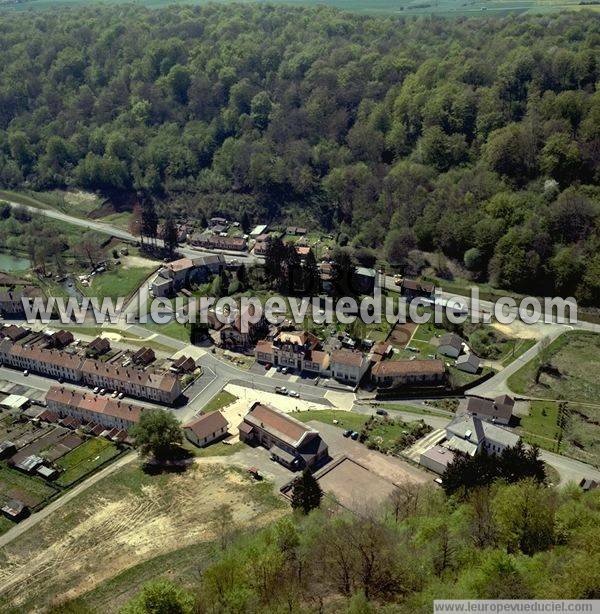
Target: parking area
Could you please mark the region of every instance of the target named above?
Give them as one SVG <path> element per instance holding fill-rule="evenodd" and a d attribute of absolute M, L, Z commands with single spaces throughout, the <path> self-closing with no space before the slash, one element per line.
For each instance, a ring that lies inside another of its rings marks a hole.
<path fill-rule="evenodd" d="M 335 459 L 345 456 L 350 457 L 369 472 L 394 484 L 405 482 L 425 483 L 431 481 L 431 476 L 426 472 L 397 457 L 383 454 L 374 450 L 370 450 L 362 444 L 351 439 L 343 437 L 343 431 L 335 426 L 316 421 L 311 421 L 307 423 L 320 432 L 321 436 L 328 443 L 330 456 Z M 352 499 L 358 499 L 370 490 L 370 486 L 365 490 L 364 484 L 359 481 L 355 483 L 352 476 L 345 487 L 355 492 L 347 494 Z"/>

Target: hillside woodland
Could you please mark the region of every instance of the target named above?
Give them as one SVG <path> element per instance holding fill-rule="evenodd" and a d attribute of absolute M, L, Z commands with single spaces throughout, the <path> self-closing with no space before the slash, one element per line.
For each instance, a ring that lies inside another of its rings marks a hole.
<path fill-rule="evenodd" d="M 140 191 L 153 195 L 162 210 L 194 216 L 220 213 L 256 221 L 291 220 L 334 233 L 339 244 L 363 254 L 374 254 L 400 270 L 420 252 L 440 252 L 464 265 L 475 278 L 518 291 L 574 295 L 585 304 L 600 305 L 600 100 L 597 53 L 600 36 L 600 15 L 585 11 L 543 16 L 472 19 L 369 17 L 348 14 L 327 8 L 299 8 L 230 4 L 153 10 L 132 6 L 80 8 L 0 17 L 0 185 L 5 188 L 41 190 L 70 187 L 99 191 L 131 203 Z"/>

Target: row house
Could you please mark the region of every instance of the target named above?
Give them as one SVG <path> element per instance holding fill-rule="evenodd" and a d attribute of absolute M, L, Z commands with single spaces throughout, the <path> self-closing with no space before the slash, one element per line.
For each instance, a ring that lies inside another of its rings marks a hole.
<path fill-rule="evenodd" d="M 192 242 L 197 245 L 209 249 L 216 249 L 234 251 L 246 251 L 246 240 L 241 237 L 225 237 L 210 235 L 205 233 L 200 235 L 193 235 Z"/>
<path fill-rule="evenodd" d="M 84 382 L 88 385 L 120 391 L 130 396 L 166 404 L 172 404 L 181 394 L 180 379 L 171 373 L 154 373 L 137 369 L 124 368 L 94 360 L 89 359 L 84 361 L 82 368 Z"/>
<path fill-rule="evenodd" d="M 173 403 L 181 394 L 180 379 L 171 373 L 158 374 L 136 369 L 127 369 L 114 366 L 95 359 L 84 359 L 77 355 L 54 349 L 39 348 L 35 346 L 14 344 L 5 338 L 0 344 L 0 361 L 4 364 L 23 370 L 27 370 L 57 379 L 61 381 L 66 381 L 120 391 L 131 396 L 167 404 Z"/>
<path fill-rule="evenodd" d="M 14 344 L 8 339 L 4 339 L 0 344 L 0 361 L 4 364 L 19 369 L 50 376 L 56 379 L 78 383 L 82 378 L 82 359 L 78 356 L 54 349 L 41 348 L 36 346 Z"/>
<path fill-rule="evenodd" d="M 46 401 L 48 409 L 63 418 L 69 417 L 84 422 L 95 423 L 107 428 L 117 428 L 127 430 L 137 424 L 144 409 L 140 406 L 108 397 L 93 394 L 61 386 L 52 386 L 46 394 Z"/>
<path fill-rule="evenodd" d="M 379 362 L 373 366 L 371 373 L 373 381 L 380 387 L 389 387 L 391 388 L 404 385 L 432 385 L 441 384 L 445 381 L 446 373 L 444 363 L 440 360 L 390 360 Z"/>

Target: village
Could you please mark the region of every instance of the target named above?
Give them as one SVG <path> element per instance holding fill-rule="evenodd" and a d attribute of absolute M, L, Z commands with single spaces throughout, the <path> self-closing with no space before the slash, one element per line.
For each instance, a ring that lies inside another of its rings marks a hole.
<path fill-rule="evenodd" d="M 30 327 L 22 321 L 24 302 L 36 295 L 11 288 L 0 295 L 0 310 L 7 322 L 0 330 L 0 359 L 3 375 L 8 377 L 2 415 L 0 502 L 4 516 L 14 523 L 39 510 L 71 488 L 127 453 L 135 442 L 130 433 L 144 412 L 158 409 L 174 413 L 181 424 L 187 445 L 210 452 L 212 446 L 235 446 L 232 458 L 256 479 L 270 478 L 283 497 L 290 497 L 298 472 L 308 468 L 326 493 L 345 508 L 354 509 L 385 500 L 400 482 L 441 483 L 444 473 L 458 453 L 473 456 L 483 450 L 495 456 L 521 442 L 514 398 L 506 393 L 490 398 L 462 395 L 484 384 L 515 357 L 515 347 L 525 354 L 533 344 L 517 338 L 512 344 L 512 357 L 507 343 L 498 341 L 497 360 L 482 359 L 475 352 L 476 335 L 467 330 L 463 337 L 450 327 L 408 322 L 370 330 L 308 324 L 301 329 L 288 318 L 273 326 L 263 318 L 242 329 L 240 313 L 232 309 L 226 314 L 209 311 L 208 325 L 192 343 L 171 339 L 137 325 L 123 325 L 120 336 L 99 327 L 94 337 L 89 326 L 71 329 Z M 190 254 L 161 264 L 136 291 L 151 297 L 188 297 L 225 275 L 235 275 L 243 264 L 219 247 L 219 251 Z M 380 284 L 406 301 L 419 297 L 426 309 L 442 296 L 431 282 L 399 276 L 392 277 L 369 267 L 352 267 L 349 274 L 356 294 L 369 294 Z M 301 271 L 315 255 L 305 242 L 306 228 L 287 228 Z M 318 261 L 319 292 L 329 295 L 336 277 L 336 262 L 326 253 Z M 265 255 L 272 236 L 263 224 L 241 238 L 256 256 Z M 223 238 L 235 225 L 220 217 L 209 221 L 209 237 Z M 569 472 L 591 488 L 597 483 L 583 467 Z M 39 391 L 26 386 L 34 377 L 44 382 Z M 497 340 L 490 327 L 485 339 Z M 11 373 L 18 374 L 18 382 L 10 385 Z"/>

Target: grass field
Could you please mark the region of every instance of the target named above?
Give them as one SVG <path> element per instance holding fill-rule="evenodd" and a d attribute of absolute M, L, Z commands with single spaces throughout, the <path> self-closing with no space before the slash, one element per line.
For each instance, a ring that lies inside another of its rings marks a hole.
<path fill-rule="evenodd" d="M 106 439 L 97 438 L 93 438 L 88 440 L 58 460 L 56 464 L 63 470 L 56 483 L 62 486 L 67 486 L 84 476 L 111 459 L 118 455 L 119 451 L 115 445 Z"/>
<path fill-rule="evenodd" d="M 223 533 L 264 526 L 286 513 L 287 505 L 274 494 L 272 483 L 254 481 L 241 470 L 199 461 L 182 473 L 147 474 L 141 470 L 138 461 L 134 461 L 65 504 L 31 530 L 24 533 L 0 551 L 0 576 L 2 588 L 0 595 L 0 611 L 7 614 L 19 612 L 48 611 L 50 605 L 65 595 L 82 599 L 91 612 L 117 612 L 146 579 L 159 573 L 191 587 L 195 576 L 201 569 L 203 557 L 214 541 L 222 539 Z"/>
<path fill-rule="evenodd" d="M 95 276 L 91 284 L 86 290 L 86 295 L 97 297 L 101 300 L 105 297 L 129 297 L 155 269 L 148 267 L 133 267 L 129 268 L 119 267 Z"/>
<path fill-rule="evenodd" d="M 524 440 L 528 443 L 537 445 L 542 448 L 555 452 L 561 452 L 560 445 L 561 429 L 558 423 L 558 403 L 551 401 L 532 401 L 530 405 L 530 411 L 528 416 L 523 416 L 520 423 Z"/>
<path fill-rule="evenodd" d="M 216 411 L 238 400 L 238 397 L 224 390 L 222 390 L 209 401 L 202 409 L 203 413 L 208 413 Z"/>
<path fill-rule="evenodd" d="M 542 373 L 537 384 L 535 380 L 540 358 L 535 358 L 521 368 L 508 379 L 508 386 L 516 393 L 541 398 L 600 404 L 600 380 L 597 375 L 600 371 L 600 335 L 585 331 L 570 331 L 562 335 L 552 342 L 546 351 L 552 371 L 551 373 Z"/>

